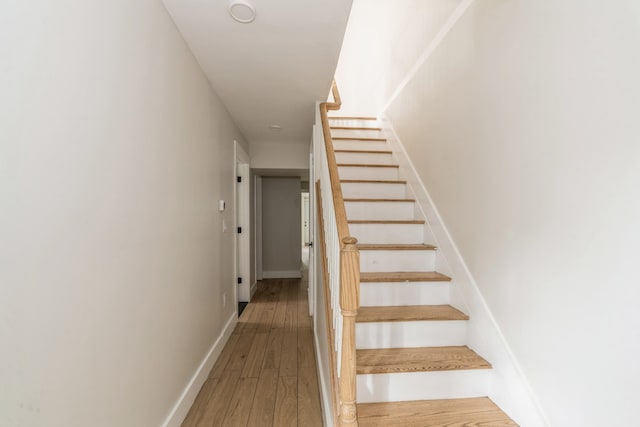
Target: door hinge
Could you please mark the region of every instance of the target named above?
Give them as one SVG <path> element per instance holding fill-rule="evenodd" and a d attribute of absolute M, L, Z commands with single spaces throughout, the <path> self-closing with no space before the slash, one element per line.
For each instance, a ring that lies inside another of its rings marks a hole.
<path fill-rule="evenodd" d="M 242 284 L 242 277 L 238 277 L 237 279 L 237 283 L 240 284 Z"/>
<path fill-rule="evenodd" d="M 237 176 L 237 182 L 240 183 L 242 182 L 242 178 L 241 176 Z"/>
<path fill-rule="evenodd" d="M 242 233 L 242 227 L 237 227 L 237 232 L 238 234 Z"/>

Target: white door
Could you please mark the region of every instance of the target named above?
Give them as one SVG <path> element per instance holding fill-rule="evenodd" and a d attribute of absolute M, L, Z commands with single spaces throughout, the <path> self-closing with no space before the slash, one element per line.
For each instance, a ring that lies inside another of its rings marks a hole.
<path fill-rule="evenodd" d="M 309 199 L 309 193 L 302 193 L 302 243 L 306 246 L 308 246 L 310 242 L 310 223 L 309 214 L 310 210 Z"/>

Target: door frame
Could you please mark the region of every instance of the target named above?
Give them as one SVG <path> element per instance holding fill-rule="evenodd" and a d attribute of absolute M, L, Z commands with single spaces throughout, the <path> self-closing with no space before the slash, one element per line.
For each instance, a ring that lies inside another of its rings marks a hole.
<path fill-rule="evenodd" d="M 316 266 L 315 227 L 316 222 L 315 201 L 315 184 L 314 145 L 313 138 L 310 145 L 309 162 L 309 225 L 309 249 L 308 286 L 308 295 L 309 315 L 314 317 L 316 293 Z"/>
<path fill-rule="evenodd" d="M 311 241 L 310 224 L 310 191 L 302 191 L 301 196 L 301 220 L 302 224 L 301 237 L 301 244 L 308 247 Z M 306 227 L 304 226 L 306 221 Z M 306 233 L 304 232 L 306 228 Z"/>
<path fill-rule="evenodd" d="M 254 231 L 255 238 L 254 257 L 255 262 L 254 269 L 256 277 L 256 281 L 263 280 L 262 253 L 262 175 L 255 175 L 254 180 Z"/>
<path fill-rule="evenodd" d="M 234 274 L 233 279 L 234 283 L 236 307 L 238 302 L 249 302 L 251 296 L 250 291 L 251 285 L 250 281 L 251 277 L 250 260 L 250 233 L 251 229 L 250 216 L 250 159 L 248 155 L 241 145 L 234 139 L 234 151 L 235 155 L 234 168 L 234 210 L 235 210 L 233 231 L 235 235 L 234 242 Z M 238 283 L 238 278 L 242 278 L 242 283 Z M 238 227 L 241 227 L 241 233 L 238 233 Z"/>

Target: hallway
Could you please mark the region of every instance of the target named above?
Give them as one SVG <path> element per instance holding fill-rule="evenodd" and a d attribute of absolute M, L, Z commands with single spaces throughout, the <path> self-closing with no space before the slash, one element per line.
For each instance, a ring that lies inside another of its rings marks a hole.
<path fill-rule="evenodd" d="M 184 422 L 182 427 L 212 426 L 322 426 L 322 420 L 313 339 L 312 322 L 308 312 L 306 281 L 298 279 L 273 279 L 259 282 L 258 289 L 253 300 L 243 312 L 234 331 L 201 390 Z"/>

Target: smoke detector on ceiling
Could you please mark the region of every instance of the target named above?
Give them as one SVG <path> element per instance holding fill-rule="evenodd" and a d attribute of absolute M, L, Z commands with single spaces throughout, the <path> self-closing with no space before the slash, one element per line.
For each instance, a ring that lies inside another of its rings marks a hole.
<path fill-rule="evenodd" d="M 256 16 L 255 8 L 249 2 L 242 0 L 231 0 L 229 3 L 229 12 L 232 18 L 236 21 L 240 23 L 250 23 L 254 21 Z"/>

